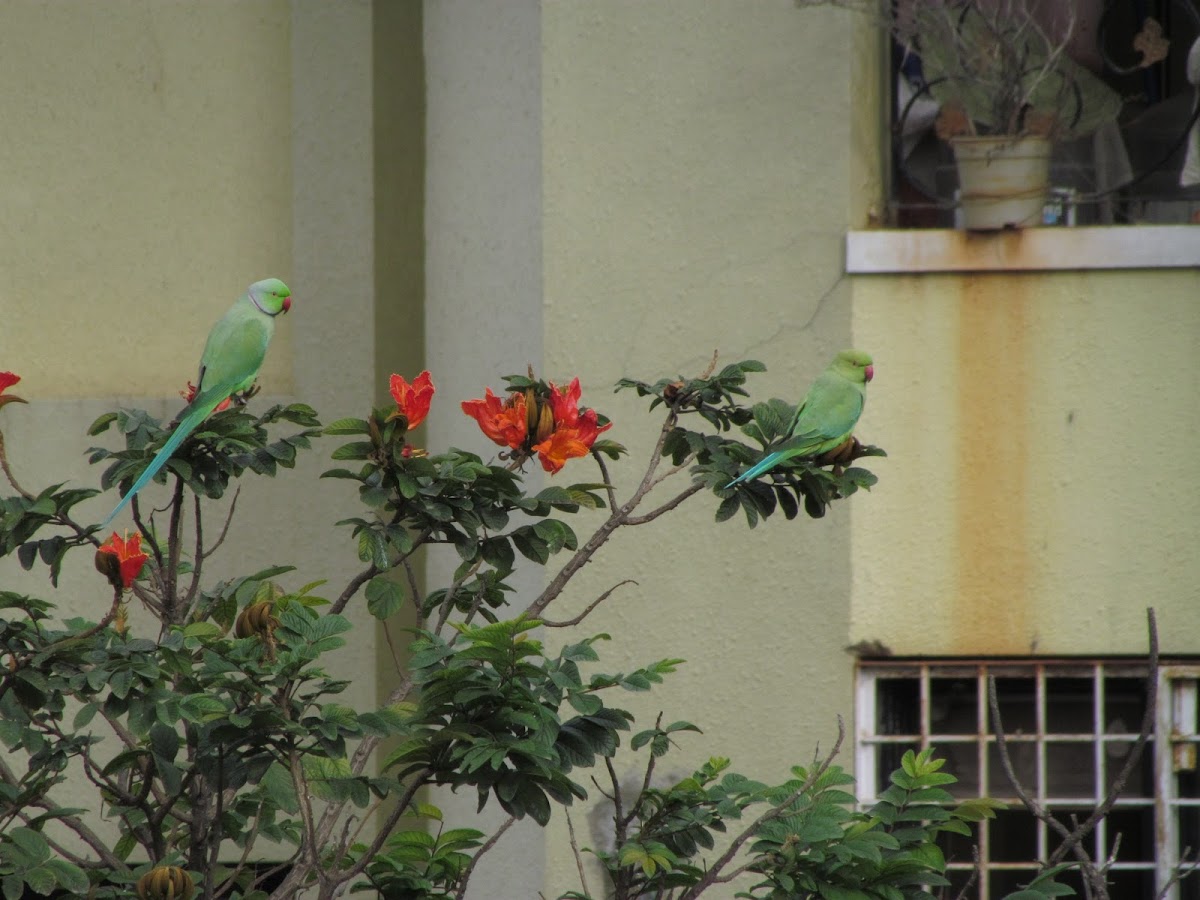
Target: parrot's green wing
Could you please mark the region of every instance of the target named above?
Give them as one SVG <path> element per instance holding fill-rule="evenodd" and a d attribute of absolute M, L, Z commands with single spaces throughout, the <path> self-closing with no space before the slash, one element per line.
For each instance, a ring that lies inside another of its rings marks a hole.
<path fill-rule="evenodd" d="M 197 384 L 199 393 L 225 391 L 219 402 L 232 394 L 248 389 L 253 383 L 262 364 L 273 330 L 273 320 L 263 315 L 251 304 L 245 304 L 239 300 L 211 330 L 201 360 Z"/>
<path fill-rule="evenodd" d="M 815 457 L 834 449 L 850 438 L 865 406 L 865 384 L 871 376 L 871 362 L 869 356 L 858 351 L 843 351 L 815 381 L 797 410 L 786 439 L 782 445 L 727 485 L 729 487 L 756 477 L 768 471 L 782 461 L 793 458 Z"/>
<path fill-rule="evenodd" d="M 850 436 L 861 415 L 865 401 L 865 393 L 862 385 L 855 383 L 836 371 L 827 369 L 813 384 L 798 411 L 789 433 L 791 443 L 799 438 L 801 442 L 795 449 L 811 455 L 818 455 L 841 444 Z M 830 446 L 818 449 L 819 445 L 831 442 Z"/>
<path fill-rule="evenodd" d="M 145 485 L 160 471 L 183 441 L 225 399 L 250 387 L 257 376 L 273 333 L 275 316 L 290 309 L 290 291 L 278 279 L 267 279 L 251 286 L 213 327 L 207 339 L 200 365 L 196 396 L 180 414 L 178 424 L 170 437 L 105 520 L 102 527 L 106 527 Z"/>

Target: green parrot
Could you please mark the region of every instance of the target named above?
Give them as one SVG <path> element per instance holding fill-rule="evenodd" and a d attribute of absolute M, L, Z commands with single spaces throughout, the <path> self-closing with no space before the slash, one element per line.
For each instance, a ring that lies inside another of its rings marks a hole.
<path fill-rule="evenodd" d="M 252 284 L 210 331 L 200 363 L 195 396 L 177 417 L 178 424 L 168 440 L 102 524 L 105 528 L 130 501 L 160 470 L 183 441 L 222 401 L 248 389 L 254 383 L 273 333 L 276 316 L 289 310 L 291 306 L 290 289 L 279 279 L 269 278 Z"/>
<path fill-rule="evenodd" d="M 865 404 L 865 384 L 873 378 L 872 356 L 862 351 L 844 350 L 837 354 L 833 361 L 815 381 L 800 405 L 788 430 L 783 448 L 771 453 L 726 486 L 730 487 L 763 474 L 784 460 L 796 457 L 818 457 L 838 447 L 850 438 Z"/>

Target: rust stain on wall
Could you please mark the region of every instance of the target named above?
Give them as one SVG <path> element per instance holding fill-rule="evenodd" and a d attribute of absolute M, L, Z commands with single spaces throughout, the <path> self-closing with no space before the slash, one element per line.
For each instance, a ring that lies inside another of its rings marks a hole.
<path fill-rule="evenodd" d="M 961 278 L 956 380 L 958 425 L 954 450 L 956 473 L 956 598 L 950 622 L 955 654 L 1028 653 L 1028 616 L 1030 565 L 1028 546 L 1027 463 L 1030 451 L 1028 404 L 1031 379 L 1028 321 L 1029 280 L 1023 277 L 989 274 Z"/>

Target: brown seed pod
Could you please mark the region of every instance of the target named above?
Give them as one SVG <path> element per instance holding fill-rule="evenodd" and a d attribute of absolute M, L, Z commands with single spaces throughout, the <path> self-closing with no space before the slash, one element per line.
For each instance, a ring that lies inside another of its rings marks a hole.
<path fill-rule="evenodd" d="M 243 638 L 255 635 L 262 636 L 269 636 L 280 623 L 273 613 L 273 605 L 271 601 L 264 600 L 251 604 L 241 611 L 236 620 L 234 629 L 236 637 Z"/>
<path fill-rule="evenodd" d="M 143 875 L 137 882 L 136 889 L 139 900 L 190 900 L 194 893 L 194 885 L 190 876 L 182 868 L 174 866 L 158 866 Z"/>
<path fill-rule="evenodd" d="M 95 569 L 103 575 L 114 588 L 124 588 L 120 570 L 120 561 L 116 554 L 99 550 L 95 553 L 94 560 Z"/>

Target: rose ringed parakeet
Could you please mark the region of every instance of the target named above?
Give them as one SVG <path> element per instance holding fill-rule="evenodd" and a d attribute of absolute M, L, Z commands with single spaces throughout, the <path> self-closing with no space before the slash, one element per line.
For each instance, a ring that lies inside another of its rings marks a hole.
<path fill-rule="evenodd" d="M 178 424 L 167 441 L 102 524 L 104 528 L 160 470 L 183 441 L 222 401 L 251 387 L 257 376 L 273 333 L 275 317 L 291 308 L 290 290 L 280 279 L 269 278 L 252 284 L 210 331 L 200 363 L 195 396 L 177 418 Z"/>
<path fill-rule="evenodd" d="M 817 457 L 839 447 L 849 439 L 864 407 L 865 399 L 865 386 L 873 377 L 872 357 L 868 354 L 857 350 L 844 350 L 837 354 L 833 361 L 815 381 L 800 405 L 788 430 L 785 447 L 770 454 L 728 484 L 727 488 L 763 474 L 784 460 L 797 457 Z"/>

